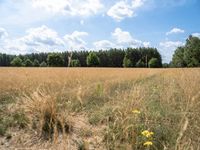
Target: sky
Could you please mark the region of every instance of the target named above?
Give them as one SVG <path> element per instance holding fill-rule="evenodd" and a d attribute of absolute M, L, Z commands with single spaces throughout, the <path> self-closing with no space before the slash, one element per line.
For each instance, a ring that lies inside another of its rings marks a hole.
<path fill-rule="evenodd" d="M 189 35 L 200 37 L 200 0 L 0 0 L 0 53 L 15 54 L 21 54 L 45 52 L 56 52 L 82 50 L 95 50 L 115 48 L 124 48 L 131 47 L 135 48 L 140 47 L 153 47 L 158 49 L 162 56 L 164 62 L 170 62 L 173 54 L 176 48 L 185 44 L 185 41 Z"/>

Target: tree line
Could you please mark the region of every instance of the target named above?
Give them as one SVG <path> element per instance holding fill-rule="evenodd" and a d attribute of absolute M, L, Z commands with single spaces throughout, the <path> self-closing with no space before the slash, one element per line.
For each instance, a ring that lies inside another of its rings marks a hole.
<path fill-rule="evenodd" d="M 162 67 L 162 59 L 160 54 L 156 48 L 129 48 L 125 49 L 112 49 L 108 50 L 90 51 L 77 51 L 71 52 L 49 53 L 35 53 L 23 55 L 14 55 L 0 54 L 0 66 L 5 66 L 28 67 L 81 67 L 141 67 Z"/>
<path fill-rule="evenodd" d="M 176 49 L 171 62 L 170 65 L 173 67 L 200 67 L 200 38 L 191 36 L 188 36 L 190 37 L 186 40 L 186 44 L 183 46 Z"/>

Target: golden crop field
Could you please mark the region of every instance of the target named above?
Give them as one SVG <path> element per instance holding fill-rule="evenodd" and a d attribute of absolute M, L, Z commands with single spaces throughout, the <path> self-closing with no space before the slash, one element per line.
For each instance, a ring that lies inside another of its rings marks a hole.
<path fill-rule="evenodd" d="M 47 149 L 88 150 L 146 150 L 165 150 L 169 149 L 182 150 L 200 150 L 200 69 L 146 69 L 92 68 L 0 68 L 0 149 Z"/>

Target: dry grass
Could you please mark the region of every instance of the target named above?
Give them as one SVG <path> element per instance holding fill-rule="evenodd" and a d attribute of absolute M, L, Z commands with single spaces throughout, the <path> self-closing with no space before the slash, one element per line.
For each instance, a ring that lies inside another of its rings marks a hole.
<path fill-rule="evenodd" d="M 200 126 L 199 128 L 200 120 L 200 69 L 135 69 L 89 68 L 40 68 L 0 68 L 0 75 L 0 149 L 23 148 L 42 149 L 40 148 L 55 149 L 115 149 L 152 149 L 159 150 L 166 149 L 187 150 L 200 149 Z M 145 130 L 152 131 L 154 134 L 150 137 L 145 137 L 140 133 Z M 147 147 L 143 145 L 146 141 L 151 141 L 153 145 Z M 137 110 L 141 113 L 136 113 L 132 110 Z"/>

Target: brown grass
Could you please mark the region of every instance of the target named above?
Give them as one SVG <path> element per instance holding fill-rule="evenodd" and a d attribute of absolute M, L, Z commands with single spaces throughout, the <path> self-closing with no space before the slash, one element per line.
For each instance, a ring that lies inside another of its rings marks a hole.
<path fill-rule="evenodd" d="M 199 128 L 200 120 L 199 116 L 200 114 L 200 69 L 129 69 L 97 68 L 0 68 L 0 124 L 0 143 L 1 141 L 0 149 L 21 148 L 29 148 L 36 149 L 40 148 L 55 149 L 125 149 L 175 149 L 179 150 L 194 149 L 200 149 L 200 126 Z M 154 132 L 153 137 L 147 138 L 141 135 L 142 130 L 148 130 Z M 153 145 L 149 147 L 142 145 L 147 141 L 152 141 Z M 141 114 L 135 114 L 131 111 L 137 109 Z"/>

